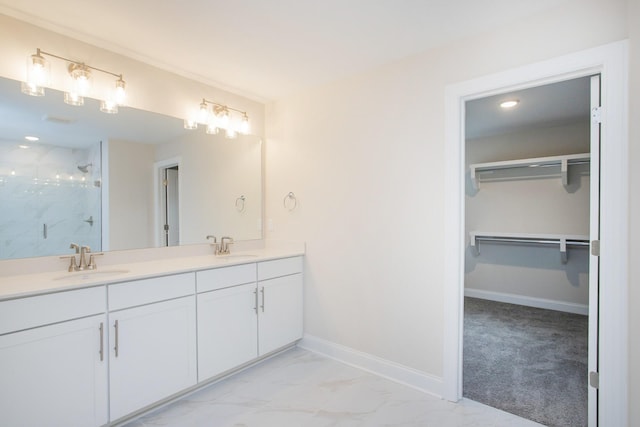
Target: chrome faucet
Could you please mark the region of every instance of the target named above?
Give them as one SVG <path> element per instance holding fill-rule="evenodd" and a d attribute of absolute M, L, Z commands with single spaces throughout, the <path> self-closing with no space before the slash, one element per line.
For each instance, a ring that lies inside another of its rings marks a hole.
<path fill-rule="evenodd" d="M 207 240 L 211 239 L 214 241 L 211 244 L 214 249 L 214 255 L 218 255 L 220 252 L 220 245 L 218 244 L 216 236 L 212 235 L 207 235 L 206 238 Z"/>
<path fill-rule="evenodd" d="M 70 259 L 70 263 L 68 269 L 69 272 L 88 270 L 93 270 L 97 268 L 94 257 L 96 256 L 103 255 L 103 253 L 91 253 L 91 250 L 89 246 L 80 246 L 74 243 L 70 243 L 70 249 L 76 250 L 74 255 L 66 256 L 61 257 L 61 259 Z M 81 254 L 78 262 L 75 254 Z M 89 254 L 89 259 L 87 263 L 87 254 Z"/>
<path fill-rule="evenodd" d="M 219 254 L 229 254 L 230 252 L 230 247 L 229 245 L 234 243 L 233 239 L 230 237 L 225 236 L 221 238 L 220 249 Z"/>

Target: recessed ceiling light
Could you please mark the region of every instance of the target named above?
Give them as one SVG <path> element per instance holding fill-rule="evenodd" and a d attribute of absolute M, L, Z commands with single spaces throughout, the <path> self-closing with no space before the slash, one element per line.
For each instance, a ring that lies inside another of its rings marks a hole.
<path fill-rule="evenodd" d="M 39 137 L 33 136 L 25 136 L 24 138 L 29 141 L 32 142 L 38 141 L 39 139 Z"/>
<path fill-rule="evenodd" d="M 500 103 L 500 107 L 504 109 L 510 109 L 515 107 L 519 104 L 519 100 L 508 100 Z"/>

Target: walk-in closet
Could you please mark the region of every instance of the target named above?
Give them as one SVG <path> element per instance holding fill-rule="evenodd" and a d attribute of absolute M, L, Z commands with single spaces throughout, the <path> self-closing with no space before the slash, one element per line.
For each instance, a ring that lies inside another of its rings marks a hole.
<path fill-rule="evenodd" d="M 590 239 L 593 213 L 592 162 L 599 157 L 594 153 L 592 108 L 598 103 L 598 78 L 583 77 L 519 90 L 465 102 L 466 177 L 465 218 L 466 235 L 463 364 L 463 393 L 465 397 L 550 426 L 580 427 L 588 424 L 589 389 L 588 385 L 590 308 L 597 309 L 597 301 L 592 301 L 594 289 L 590 281 Z"/>

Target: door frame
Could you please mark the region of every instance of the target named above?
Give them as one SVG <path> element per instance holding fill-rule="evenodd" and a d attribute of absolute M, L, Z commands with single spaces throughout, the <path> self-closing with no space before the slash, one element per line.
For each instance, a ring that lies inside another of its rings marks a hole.
<path fill-rule="evenodd" d="M 601 245 L 600 268 L 599 361 L 600 381 L 598 411 L 600 425 L 626 425 L 628 414 L 627 380 L 628 362 L 628 309 L 627 305 L 628 283 L 628 87 L 628 42 L 625 40 L 467 81 L 447 86 L 445 93 L 445 179 L 446 207 L 445 233 L 448 237 L 445 242 L 445 280 L 444 303 L 443 370 L 443 397 L 454 402 L 462 399 L 462 363 L 464 268 L 464 254 L 467 241 L 464 222 L 465 208 L 465 161 L 464 106 L 466 101 L 489 96 L 511 90 L 522 89 L 595 74 L 601 74 L 602 114 L 601 155 L 600 177 L 601 183 L 600 237 Z"/>
<path fill-rule="evenodd" d="M 182 164 L 181 157 L 175 157 L 159 161 L 154 163 L 153 171 L 154 203 L 154 225 L 153 229 L 154 243 L 154 247 L 163 247 L 164 231 L 162 230 L 163 222 L 163 195 L 162 197 L 163 188 L 164 170 L 170 167 L 177 166 L 179 171 L 182 169 Z M 182 230 L 182 183 L 180 179 L 178 181 L 178 203 L 179 229 Z"/>

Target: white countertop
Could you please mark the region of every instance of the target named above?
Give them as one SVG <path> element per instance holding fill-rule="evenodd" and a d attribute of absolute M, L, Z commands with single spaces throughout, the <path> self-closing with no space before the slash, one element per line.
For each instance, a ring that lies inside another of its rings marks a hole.
<path fill-rule="evenodd" d="M 101 285 L 108 283 L 115 283 L 171 274 L 175 274 L 222 267 L 296 256 L 304 254 L 304 249 L 288 247 L 268 247 L 253 250 L 234 252 L 229 255 L 203 255 L 162 259 L 150 261 L 103 265 L 98 264 L 97 270 L 79 272 L 51 271 L 41 273 L 4 276 L 0 277 L 0 300 L 10 299 L 47 293 L 71 290 Z"/>

